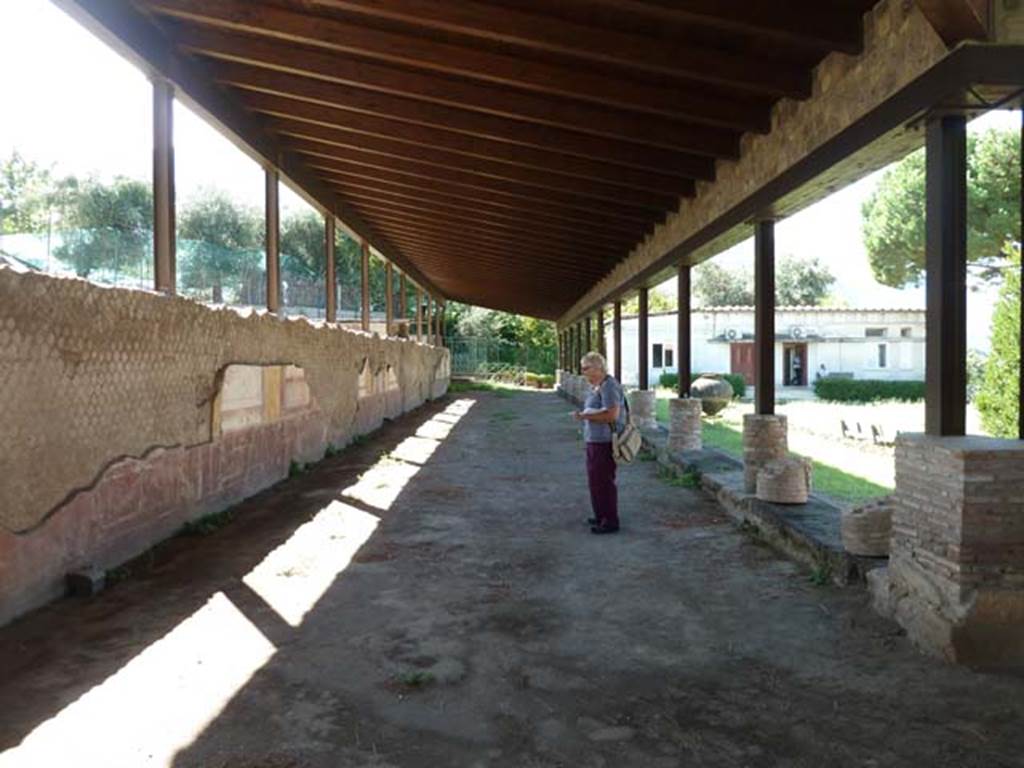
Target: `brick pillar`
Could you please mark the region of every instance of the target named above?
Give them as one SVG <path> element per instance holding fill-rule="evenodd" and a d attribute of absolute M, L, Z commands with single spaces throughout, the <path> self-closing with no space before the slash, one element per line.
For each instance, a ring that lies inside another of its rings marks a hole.
<path fill-rule="evenodd" d="M 693 398 L 678 398 L 669 400 L 670 421 L 668 447 L 672 451 L 679 451 L 702 450 L 702 442 L 701 400 Z"/>
<path fill-rule="evenodd" d="M 990 438 L 901 434 L 896 443 L 896 488 L 893 498 L 892 535 L 889 566 L 868 578 L 876 608 L 899 621 L 917 647 L 935 656 L 974 667 L 1024 669 L 1024 494 L 1024 442 Z"/>
<path fill-rule="evenodd" d="M 631 412 L 635 424 L 642 429 L 653 429 L 657 427 L 655 415 L 656 392 L 652 390 L 634 390 L 628 395 Z"/>
<path fill-rule="evenodd" d="M 757 482 L 757 474 L 763 467 L 772 462 L 786 457 L 788 452 L 788 428 L 786 416 L 774 414 L 746 414 L 744 418 L 743 441 L 744 476 L 745 492 L 750 493 L 756 492 Z"/>

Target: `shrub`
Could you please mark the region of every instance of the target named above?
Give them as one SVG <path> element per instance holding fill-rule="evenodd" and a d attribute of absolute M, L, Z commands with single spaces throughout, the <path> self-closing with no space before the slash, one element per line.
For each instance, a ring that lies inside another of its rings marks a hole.
<path fill-rule="evenodd" d="M 538 388 L 553 388 L 555 381 L 555 376 L 550 374 L 544 374 L 528 372 L 525 375 L 525 382 L 527 386 Z"/>
<path fill-rule="evenodd" d="M 1020 274 L 1016 268 L 1005 270 L 1005 279 L 992 319 L 992 345 L 976 400 L 983 427 L 990 434 L 997 437 L 1013 438 L 1017 436 L 1018 426 L 1018 394 L 1020 385 L 1018 372 L 1020 349 Z M 1015 250 L 1010 260 L 1015 266 L 1020 264 L 1020 252 Z"/>
<path fill-rule="evenodd" d="M 818 398 L 833 402 L 868 403 L 889 400 L 912 402 L 923 400 L 925 396 L 925 383 L 921 381 L 892 381 L 863 379 L 823 378 L 814 382 L 814 391 Z"/>
<path fill-rule="evenodd" d="M 718 374 L 732 386 L 735 398 L 741 398 L 745 396 L 746 392 L 746 383 L 743 375 L 727 373 L 729 374 Z M 663 373 L 660 377 L 659 383 L 662 387 L 674 389 L 678 386 L 678 373 Z M 691 383 L 701 376 L 702 374 L 691 374 Z"/>

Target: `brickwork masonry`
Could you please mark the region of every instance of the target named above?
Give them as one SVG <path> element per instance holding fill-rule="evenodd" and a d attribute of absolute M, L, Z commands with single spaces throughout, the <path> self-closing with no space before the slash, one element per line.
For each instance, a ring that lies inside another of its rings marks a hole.
<path fill-rule="evenodd" d="M 979 667 L 1024 669 L 1024 442 L 975 437 L 946 438 L 902 434 L 896 444 L 896 489 L 893 499 L 892 536 L 889 568 L 870 579 L 876 608 L 895 618 L 907 631 L 914 643 L 929 653 L 959 663 Z"/>
<path fill-rule="evenodd" d="M 447 390 L 451 366 L 447 351 L 408 340 L 388 339 L 337 326 L 204 306 L 184 298 L 98 286 L 82 280 L 59 278 L 0 267 L 0 540 L 0 623 L 61 593 L 65 572 L 87 564 L 109 568 L 146 549 L 187 521 L 228 506 L 286 477 L 290 462 L 319 460 L 328 445 L 342 446 L 379 426 L 385 417 L 411 410 Z M 308 405 L 248 429 L 221 433 L 215 421 L 215 407 L 227 367 L 240 364 L 254 366 L 296 366 L 309 389 Z"/>

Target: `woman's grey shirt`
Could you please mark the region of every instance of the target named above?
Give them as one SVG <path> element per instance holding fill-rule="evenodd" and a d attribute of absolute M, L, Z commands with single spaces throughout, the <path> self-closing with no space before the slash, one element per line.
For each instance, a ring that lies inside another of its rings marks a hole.
<path fill-rule="evenodd" d="M 590 388 L 584 403 L 584 409 L 600 410 L 618 406 L 619 410 L 616 427 L 619 431 L 625 424 L 624 394 L 621 386 L 612 376 L 608 375 L 596 388 Z M 586 443 L 612 443 L 612 432 L 611 425 L 606 423 L 598 423 L 588 420 L 584 420 L 584 438 Z"/>

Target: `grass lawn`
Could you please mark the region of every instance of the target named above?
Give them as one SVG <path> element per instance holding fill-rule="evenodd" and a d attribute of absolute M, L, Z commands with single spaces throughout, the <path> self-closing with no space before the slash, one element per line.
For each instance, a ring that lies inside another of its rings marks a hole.
<path fill-rule="evenodd" d="M 861 477 L 847 473 L 836 467 L 812 458 L 812 479 L 814 492 L 830 497 L 842 503 L 861 503 L 871 499 L 891 493 L 892 489 L 883 486 Z M 725 423 L 712 421 L 705 419 L 703 423 L 703 441 L 706 446 L 716 448 L 738 458 L 742 458 L 742 435 L 739 430 Z"/>
<path fill-rule="evenodd" d="M 858 476 L 846 472 L 833 465 L 812 458 L 813 468 L 812 472 L 814 492 L 831 498 L 840 503 L 856 504 L 891 493 L 892 489 Z M 742 432 L 734 426 L 717 419 L 712 421 L 706 418 L 703 421 L 703 442 L 708 447 L 715 448 L 738 458 L 742 458 Z M 656 403 L 656 417 L 660 422 L 668 424 L 668 399 L 659 398 Z"/>

